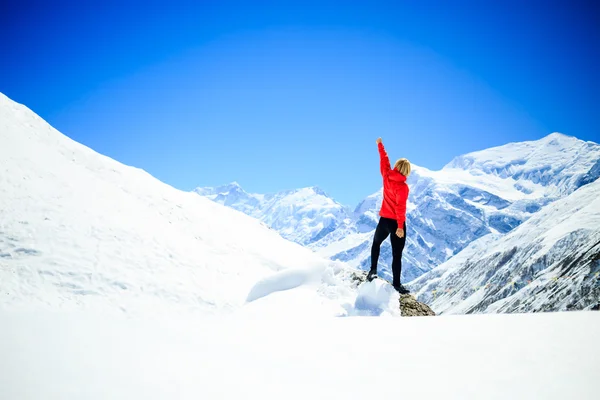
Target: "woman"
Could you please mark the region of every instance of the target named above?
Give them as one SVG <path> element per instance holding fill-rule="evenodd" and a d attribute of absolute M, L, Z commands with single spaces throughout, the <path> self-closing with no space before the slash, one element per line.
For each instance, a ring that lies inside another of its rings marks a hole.
<path fill-rule="evenodd" d="M 380 137 L 376 140 L 380 156 L 380 166 L 383 179 L 383 200 L 380 212 L 380 219 L 375 232 L 371 253 L 371 268 L 367 277 L 368 282 L 372 280 L 377 276 L 377 266 L 381 245 L 386 238 L 391 235 L 391 239 L 393 258 L 392 264 L 393 280 L 393 287 L 403 295 L 410 292 L 400 284 L 401 269 L 401 259 L 406 239 L 406 206 L 409 190 L 406 180 L 411 171 L 410 162 L 404 158 L 399 159 L 395 164 L 394 169 L 391 169 L 390 162 Z"/>

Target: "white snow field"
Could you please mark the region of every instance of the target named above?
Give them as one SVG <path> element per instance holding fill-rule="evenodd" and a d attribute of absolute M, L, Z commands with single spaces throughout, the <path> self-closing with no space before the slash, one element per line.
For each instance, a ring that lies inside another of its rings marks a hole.
<path fill-rule="evenodd" d="M 0 332 L 0 399 L 40 399 L 321 399 L 597 399 L 597 372 L 600 349 L 594 339 L 600 337 L 600 318 L 591 312 L 398 318 L 309 318 L 232 315 L 227 317 L 149 318 L 130 318 L 84 313 L 0 313 L 3 328 Z"/>
<path fill-rule="evenodd" d="M 284 238 L 255 219 L 189 192 L 178 191 L 138 169 L 123 165 L 65 137 L 25 107 L 0 94 L 0 399 L 97 399 L 366 398 L 398 398 L 402 397 L 468 399 L 495 398 L 595 398 L 595 370 L 600 351 L 592 340 L 600 335 L 600 312 L 398 318 L 398 294 L 380 280 L 356 288 L 349 277 L 352 271 L 341 262 L 330 261 Z"/>

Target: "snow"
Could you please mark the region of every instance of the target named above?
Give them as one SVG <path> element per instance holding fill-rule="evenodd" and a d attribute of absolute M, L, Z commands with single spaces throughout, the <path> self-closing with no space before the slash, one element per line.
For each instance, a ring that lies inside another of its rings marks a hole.
<path fill-rule="evenodd" d="M 600 336 L 600 313 L 583 312 L 523 315 L 491 315 L 424 318 L 262 318 L 242 313 L 224 317 L 184 317 L 136 318 L 92 313 L 0 312 L 0 355 L 0 398 L 7 399 L 182 399 L 229 399 L 233 398 L 266 399 L 355 399 L 370 398 L 467 399 L 597 399 L 597 362 L 600 350 L 590 339 Z"/>
<path fill-rule="evenodd" d="M 376 279 L 371 282 L 364 283 L 359 288 L 355 303 L 355 310 L 359 311 L 359 315 L 368 315 L 379 316 L 383 315 L 400 316 L 400 313 L 398 307 L 399 298 L 397 293 L 393 287 L 379 279 Z"/>
<path fill-rule="evenodd" d="M 496 174 L 500 176 L 515 175 L 520 176 L 528 172 L 539 172 L 538 178 L 542 177 L 546 171 L 555 177 L 561 176 L 557 173 L 558 169 L 563 177 L 587 172 L 590 166 L 598 159 L 599 151 L 598 144 L 591 142 L 584 142 L 574 137 L 555 132 L 539 140 L 531 141 L 510 143 L 505 145 L 479 151 L 455 158 L 446 168 L 467 168 L 474 171 Z M 571 160 L 576 162 L 565 164 L 565 160 Z"/>
<path fill-rule="evenodd" d="M 513 201 L 524 199 L 533 199 L 546 195 L 546 190 L 543 186 L 529 183 L 528 186 L 532 193 L 526 194 L 519 190 L 515 187 L 516 181 L 511 178 L 504 178 L 490 174 L 477 174 L 470 170 L 466 170 L 458 168 L 451 168 L 447 166 L 438 171 L 432 171 L 420 166 L 413 166 L 414 173 L 421 177 L 433 179 L 438 185 L 453 186 L 469 186 L 495 195 L 508 200 Z"/>
<path fill-rule="evenodd" d="M 349 213 L 346 208 L 329 197 L 324 191 L 317 187 L 311 187 L 284 191 L 271 194 L 258 194 L 245 192 L 236 182 L 224 186 L 213 188 L 195 188 L 195 193 L 221 204 L 228 206 L 260 220 L 277 231 L 285 238 L 303 245 L 310 244 L 334 230 L 346 225 L 344 221 L 349 219 Z"/>
<path fill-rule="evenodd" d="M 349 235 L 338 241 L 334 242 L 330 245 L 321 249 L 316 249 L 317 253 L 325 257 L 331 257 L 342 252 L 353 248 L 358 246 L 366 241 L 371 241 L 373 237 L 373 232 L 369 232 L 365 233 L 361 233 Z M 370 252 L 370 246 L 369 249 Z"/>
<path fill-rule="evenodd" d="M 323 273 L 323 269 L 318 267 L 310 269 L 306 268 L 300 269 L 288 269 L 271 275 L 259 281 L 253 286 L 248 295 L 247 301 L 251 302 L 276 292 L 288 290 L 319 281 Z"/>

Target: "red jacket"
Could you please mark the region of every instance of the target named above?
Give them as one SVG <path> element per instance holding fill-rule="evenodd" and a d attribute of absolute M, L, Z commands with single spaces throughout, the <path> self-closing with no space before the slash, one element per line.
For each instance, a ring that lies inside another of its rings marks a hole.
<path fill-rule="evenodd" d="M 403 175 L 397 170 L 391 168 L 390 162 L 384 147 L 382 143 L 378 143 L 378 148 L 380 156 L 380 166 L 383 179 L 383 200 L 379 216 L 397 220 L 399 228 L 403 228 L 403 225 L 406 219 L 406 206 L 409 193 L 409 188 L 406 182 L 407 177 Z"/>

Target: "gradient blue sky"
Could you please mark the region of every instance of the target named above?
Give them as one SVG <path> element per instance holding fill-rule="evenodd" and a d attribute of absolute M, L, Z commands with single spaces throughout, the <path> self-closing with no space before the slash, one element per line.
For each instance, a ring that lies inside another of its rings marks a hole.
<path fill-rule="evenodd" d="M 184 190 L 238 181 L 247 191 L 262 192 L 317 185 L 344 204 L 353 205 L 380 187 L 375 139 L 382 136 L 392 159 L 404 157 L 419 165 L 438 170 L 456 155 L 509 142 L 537 139 L 555 131 L 598 142 L 600 135 L 600 2 L 594 1 L 318 1 L 281 1 L 114 2 L 59 2 L 3 1 L 0 6 L 0 92 L 29 107 L 66 135 L 124 163 L 144 169 L 165 182 Z"/>

